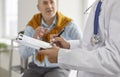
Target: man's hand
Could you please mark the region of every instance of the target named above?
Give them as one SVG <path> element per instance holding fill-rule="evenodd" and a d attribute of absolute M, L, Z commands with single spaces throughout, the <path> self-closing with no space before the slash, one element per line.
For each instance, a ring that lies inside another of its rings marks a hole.
<path fill-rule="evenodd" d="M 56 37 L 59 35 L 55 34 L 51 34 L 53 35 L 50 35 L 50 41 L 52 45 L 55 45 L 61 48 L 69 49 L 70 48 L 70 44 L 64 39 L 61 37 Z"/>
<path fill-rule="evenodd" d="M 57 63 L 58 55 L 59 47 L 54 47 L 50 48 L 43 50 L 38 51 L 39 54 L 43 54 L 47 56 L 48 60 L 52 63 Z"/>
<path fill-rule="evenodd" d="M 34 38 L 39 39 L 40 37 L 44 37 L 43 36 L 47 31 L 48 30 L 40 26 L 39 27 L 35 29 L 35 31 Z"/>

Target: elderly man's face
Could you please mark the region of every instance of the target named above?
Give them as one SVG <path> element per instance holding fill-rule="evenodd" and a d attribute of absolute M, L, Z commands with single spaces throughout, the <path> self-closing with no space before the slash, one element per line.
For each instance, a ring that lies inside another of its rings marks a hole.
<path fill-rule="evenodd" d="M 38 6 L 38 8 L 42 14 L 44 18 L 45 17 L 51 17 L 55 16 L 57 8 L 56 1 L 57 0 L 39 0 L 38 3 L 39 1 Z"/>

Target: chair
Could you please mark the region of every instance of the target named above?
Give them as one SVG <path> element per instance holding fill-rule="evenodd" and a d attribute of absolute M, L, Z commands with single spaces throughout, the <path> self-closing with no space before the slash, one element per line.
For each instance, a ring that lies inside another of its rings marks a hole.
<path fill-rule="evenodd" d="M 15 48 L 19 48 L 19 46 L 14 46 L 15 39 L 11 39 L 11 44 L 10 51 L 10 55 L 9 68 L 9 77 L 13 76 L 12 75 L 12 71 L 14 71 L 20 74 L 22 73 L 27 69 L 28 59 L 24 60 L 26 59 L 20 58 L 20 65 L 16 65 L 14 66 L 12 65 L 13 59 L 13 52 Z M 18 34 L 22 33 L 23 35 L 24 33 L 24 31 L 20 31 Z"/>

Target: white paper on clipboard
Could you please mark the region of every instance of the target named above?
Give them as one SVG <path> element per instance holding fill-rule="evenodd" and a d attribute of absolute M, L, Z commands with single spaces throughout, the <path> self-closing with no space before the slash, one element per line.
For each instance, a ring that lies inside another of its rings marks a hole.
<path fill-rule="evenodd" d="M 19 34 L 17 38 L 16 37 L 16 42 L 17 42 L 25 46 L 26 46 L 37 49 L 44 48 L 48 48 L 52 47 L 51 44 L 44 41 L 43 41 L 36 39 L 33 38 L 22 34 Z"/>

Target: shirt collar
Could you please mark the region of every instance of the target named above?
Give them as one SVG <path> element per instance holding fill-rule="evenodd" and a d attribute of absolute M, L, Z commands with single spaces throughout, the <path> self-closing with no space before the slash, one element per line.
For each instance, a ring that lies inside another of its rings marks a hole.
<path fill-rule="evenodd" d="M 50 26 L 46 24 L 43 18 L 42 18 L 41 22 L 41 26 L 45 28 L 50 28 L 54 27 L 57 21 L 56 16 L 55 17 L 51 25 Z"/>

